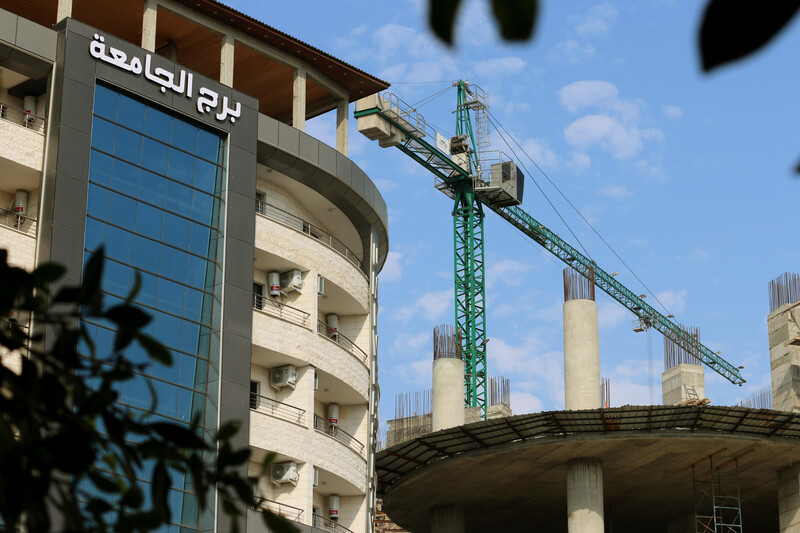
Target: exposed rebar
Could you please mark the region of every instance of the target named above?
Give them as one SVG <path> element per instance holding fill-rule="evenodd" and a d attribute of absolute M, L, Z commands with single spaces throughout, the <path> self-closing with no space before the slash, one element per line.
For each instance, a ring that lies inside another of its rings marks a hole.
<path fill-rule="evenodd" d="M 758 390 L 757 390 L 743 400 L 738 403 L 739 406 L 758 409 L 772 409 L 772 391 L 770 385 L 763 388 Z"/>
<path fill-rule="evenodd" d="M 400 419 L 428 414 L 432 412 L 432 389 L 402 393 L 397 394 L 395 400 L 395 419 Z"/>
<path fill-rule="evenodd" d="M 490 394 L 489 405 L 505 404 L 506 406 L 510 407 L 510 378 L 500 377 L 494 377 L 490 378 Z"/>
<path fill-rule="evenodd" d="M 675 341 L 665 336 L 664 339 L 664 367 L 665 371 L 681 363 L 699 365 L 701 364 L 699 357 L 700 349 L 700 337 L 699 328 L 686 326 L 679 324 L 679 328 L 687 334 L 689 347 L 688 349 L 675 343 Z"/>
<path fill-rule="evenodd" d="M 588 278 L 571 267 L 567 267 L 563 270 L 564 288 L 564 302 L 579 299 L 595 300 L 595 276 L 593 267 L 590 268 L 590 272 Z"/>
<path fill-rule="evenodd" d="M 770 282 L 769 283 L 769 298 L 770 312 L 773 312 L 784 305 L 800 301 L 800 274 L 785 272 Z"/>
<path fill-rule="evenodd" d="M 602 377 L 600 379 L 600 392 L 601 408 L 609 408 L 611 402 L 610 379 Z"/>
<path fill-rule="evenodd" d="M 434 327 L 433 342 L 433 356 L 434 360 L 444 358 L 453 358 L 462 359 L 462 350 L 460 334 L 457 330 L 455 325 L 445 324 Z"/>

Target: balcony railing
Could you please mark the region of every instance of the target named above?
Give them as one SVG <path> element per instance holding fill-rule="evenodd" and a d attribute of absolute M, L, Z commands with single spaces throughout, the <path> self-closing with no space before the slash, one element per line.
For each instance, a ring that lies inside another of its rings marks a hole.
<path fill-rule="evenodd" d="M 316 528 L 335 533 L 353 533 L 353 531 L 339 524 L 335 521 L 317 514 L 313 514 L 313 527 Z"/>
<path fill-rule="evenodd" d="M 328 326 L 324 321 L 318 320 L 318 333 L 323 336 L 335 342 L 347 350 L 366 365 L 368 365 L 368 355 L 351 340 L 340 332 L 330 332 Z"/>
<path fill-rule="evenodd" d="M 364 445 L 353 436 L 337 426 L 329 423 L 326 419 L 314 414 L 314 426 L 316 430 L 330 436 L 349 447 L 351 449 L 363 457 L 364 451 Z"/>
<path fill-rule="evenodd" d="M 0 119 L 8 121 L 35 132 L 43 135 L 45 130 L 45 122 L 44 118 L 32 114 L 20 109 L 7 105 L 9 104 L 0 103 Z"/>
<path fill-rule="evenodd" d="M 348 248 L 338 239 L 326 231 L 294 215 L 272 205 L 256 199 L 256 212 L 271 219 L 282 223 L 317 239 L 342 255 L 359 268 L 362 272 L 367 273 L 362 261 Z"/>
<path fill-rule="evenodd" d="M 256 505 L 252 509 L 256 511 L 261 511 L 268 510 L 289 520 L 297 522 L 302 522 L 302 517 L 304 510 L 293 506 L 267 499 L 266 498 L 256 497 Z"/>
<path fill-rule="evenodd" d="M 0 208 L 0 225 L 8 227 L 35 238 L 36 233 L 37 221 L 35 218 L 20 215 L 12 211 Z"/>
<path fill-rule="evenodd" d="M 262 312 L 273 315 L 298 325 L 305 327 L 310 328 L 310 314 L 306 312 L 275 300 L 271 298 L 255 293 L 253 295 L 253 308 Z"/>
<path fill-rule="evenodd" d="M 306 425 L 305 410 L 259 395 L 252 393 L 250 395 L 250 409 L 257 412 L 304 426 Z"/>

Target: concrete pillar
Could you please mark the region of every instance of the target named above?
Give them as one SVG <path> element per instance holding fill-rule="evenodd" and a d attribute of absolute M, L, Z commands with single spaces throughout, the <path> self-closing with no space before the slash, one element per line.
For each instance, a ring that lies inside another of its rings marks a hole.
<path fill-rule="evenodd" d="M 306 90 L 306 73 L 304 69 L 299 68 L 294 71 L 293 98 L 292 125 L 297 129 L 305 132 L 306 102 L 307 95 Z"/>
<path fill-rule="evenodd" d="M 72 16 L 72 8 L 73 0 L 58 0 L 57 9 L 56 21 L 59 22 L 65 18 Z"/>
<path fill-rule="evenodd" d="M 432 509 L 431 533 L 464 533 L 465 529 L 465 516 L 464 509 L 456 506 L 442 506 Z"/>
<path fill-rule="evenodd" d="M 800 463 L 784 468 L 778 471 L 778 495 L 779 517 L 779 529 L 780 533 L 796 533 L 800 532 Z"/>
<path fill-rule="evenodd" d="M 342 99 L 337 104 L 337 121 L 336 138 L 337 150 L 341 153 L 346 156 L 348 155 L 348 139 L 349 117 L 349 105 L 347 99 Z"/>
<path fill-rule="evenodd" d="M 221 83 L 233 88 L 234 76 L 234 39 L 231 35 L 225 34 L 222 39 L 220 73 L 220 83 Z"/>
<path fill-rule="evenodd" d="M 800 301 L 781 305 L 767 316 L 772 383 L 773 409 L 794 412 L 800 412 L 800 345 L 797 340 L 800 335 Z"/>
<path fill-rule="evenodd" d="M 458 358 L 452 358 L 445 357 L 433 360 L 432 420 L 432 431 L 464 425 L 465 421 L 465 411 L 464 407 L 465 397 L 464 370 L 464 361 Z"/>
<path fill-rule="evenodd" d="M 602 461 L 594 458 L 576 458 L 567 462 L 567 495 L 568 533 L 604 533 L 604 509 Z"/>
<path fill-rule="evenodd" d="M 688 400 L 702 400 L 705 398 L 704 377 L 704 369 L 699 365 L 684 363 L 680 363 L 666 370 L 662 374 L 662 399 L 663 405 L 677 405 Z"/>
<path fill-rule="evenodd" d="M 587 299 L 573 299 L 565 302 L 563 307 L 564 321 L 564 354 L 565 376 L 565 408 L 569 410 L 596 409 L 601 407 L 598 318 L 597 305 L 595 301 Z"/>
<path fill-rule="evenodd" d="M 141 47 L 151 52 L 155 52 L 157 21 L 157 9 L 158 5 L 156 0 L 145 0 L 144 6 L 142 32 L 142 43 Z"/>

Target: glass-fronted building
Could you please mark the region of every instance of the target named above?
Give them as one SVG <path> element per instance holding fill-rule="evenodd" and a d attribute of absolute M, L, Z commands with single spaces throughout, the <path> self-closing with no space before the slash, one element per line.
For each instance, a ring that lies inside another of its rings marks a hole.
<path fill-rule="evenodd" d="M 247 531 L 265 531 L 258 513 L 266 509 L 285 515 L 303 531 L 371 531 L 374 505 L 373 459 L 377 426 L 377 275 L 388 253 L 386 205 L 372 182 L 347 156 L 349 103 L 387 87 L 384 82 L 218 2 L 169 0 L 34 0 L 0 3 L 0 202 L 10 207 L 0 212 L 0 246 L 8 249 L 11 263 L 28 268 L 49 260 L 67 265 L 69 281 L 79 281 L 83 266 L 102 245 L 107 257 L 103 278 L 103 302 L 111 306 L 128 296 L 138 277 L 141 286 L 133 301 L 154 318 L 146 327 L 172 352 L 172 366 L 152 364 L 119 388 L 119 402 L 142 415 L 184 424 L 198 416 L 206 432 L 233 418 L 246 421 L 234 444 L 252 448 L 251 474 L 266 454 L 277 454 L 273 472 L 259 483 L 259 507 L 248 511 Z M 173 479 L 171 531 L 226 531 L 232 526 L 222 512 L 199 515 L 197 498 L 183 479 Z M 303 132 L 306 119 L 325 114 L 337 125 L 337 147 L 330 147 Z M 83 321 L 98 351 L 108 352 L 113 341 L 113 326 L 87 317 Z M 132 346 L 127 353 L 135 362 L 145 361 L 142 349 Z M 19 364 L 13 354 L 4 356 L 4 364 Z"/>

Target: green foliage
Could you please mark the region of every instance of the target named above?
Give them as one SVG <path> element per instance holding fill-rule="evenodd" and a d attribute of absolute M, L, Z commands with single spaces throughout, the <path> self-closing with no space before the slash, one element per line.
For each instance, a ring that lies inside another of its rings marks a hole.
<path fill-rule="evenodd" d="M 510 41 L 525 41 L 532 37 L 538 13 L 538 0 L 492 0 L 493 13 L 503 38 Z M 449 45 L 453 45 L 453 29 L 460 5 L 462 0 L 429 0 L 429 21 L 431 28 L 437 36 Z"/>
<path fill-rule="evenodd" d="M 239 422 L 222 425 L 213 437 L 204 436 L 198 417 L 187 426 L 161 421 L 150 421 L 115 403 L 118 397 L 119 384 L 134 378 L 134 372 L 146 370 L 150 363 L 135 364 L 126 358 L 122 350 L 134 343 L 140 344 L 154 362 L 171 364 L 170 351 L 141 331 L 152 319 L 131 302 L 139 286 L 138 282 L 125 303 L 104 310 L 101 302 L 102 252 L 94 255 L 85 268 L 83 284 L 72 286 L 61 281 L 65 268 L 47 263 L 30 272 L 8 265 L 6 250 L 0 252 L 0 349 L 23 352 L 19 374 L 0 363 L 0 517 L 8 530 L 24 529 L 31 533 L 58 530 L 68 532 L 147 532 L 170 522 L 169 480 L 177 474 L 185 474 L 202 510 L 211 491 L 217 488 L 220 507 L 233 518 L 234 530 L 240 528 L 246 507 L 257 505 L 253 493 L 255 481 L 240 475 L 250 456 L 249 449 L 234 449 L 231 440 L 239 430 Z M 117 330 L 112 354 L 97 354 L 79 316 L 112 322 Z M 264 511 L 264 521 L 275 532 L 295 531 L 289 521 Z M 15 317 L 30 317 L 29 326 L 5 318 L 13 313 Z M 78 340 L 84 340 L 89 353 L 78 354 Z M 269 470 L 269 457 L 262 466 L 262 474 Z M 149 485 L 139 480 L 150 471 Z"/>

